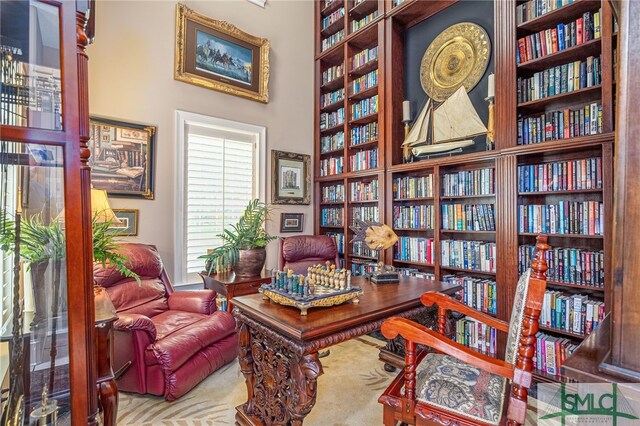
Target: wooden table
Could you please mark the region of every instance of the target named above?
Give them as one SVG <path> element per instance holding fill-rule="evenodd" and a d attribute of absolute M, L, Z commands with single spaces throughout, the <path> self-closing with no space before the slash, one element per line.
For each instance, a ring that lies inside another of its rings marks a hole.
<path fill-rule="evenodd" d="M 234 272 L 226 272 L 209 275 L 205 270 L 199 274 L 202 277 L 205 289 L 210 289 L 215 291 L 219 294 L 226 296 L 227 302 L 227 311 L 231 313 L 232 309 L 231 299 L 234 297 L 258 293 L 258 288 L 263 284 L 271 282 L 271 275 L 263 271 L 260 276 L 244 278 L 237 277 Z"/>
<path fill-rule="evenodd" d="M 248 394 L 247 402 L 237 407 L 236 423 L 240 425 L 300 425 L 315 404 L 317 391 L 316 380 L 323 372 L 318 355 L 319 350 L 371 332 L 379 328 L 384 320 L 392 316 L 411 317 L 426 309 L 420 302 L 419 296 L 427 291 L 437 291 L 450 294 L 458 290 L 459 286 L 412 277 L 402 277 L 399 284 L 375 285 L 360 278 L 353 278 L 352 284 L 363 288 L 359 303 L 346 303 L 335 307 L 310 309 L 307 316 L 301 316 L 299 309 L 279 305 L 268 300 L 264 300 L 261 295 L 251 295 L 233 298 L 234 315 L 239 321 L 239 359 L 241 370 L 245 377 Z"/>

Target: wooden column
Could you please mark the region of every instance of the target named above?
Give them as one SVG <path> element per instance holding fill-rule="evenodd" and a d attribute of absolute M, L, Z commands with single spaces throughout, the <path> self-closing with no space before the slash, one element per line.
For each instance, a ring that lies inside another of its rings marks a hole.
<path fill-rule="evenodd" d="M 620 6 L 621 10 L 619 22 L 619 49 L 617 105 L 614 196 L 613 265 L 613 312 L 611 352 L 611 370 L 619 369 L 624 371 L 625 375 L 640 378 L 640 299 L 640 263 L 637 256 L 640 251 L 640 188 L 640 135 L 640 121 L 637 116 L 640 105 L 640 44 L 636 42 L 640 37 L 640 1 L 621 1 Z"/>

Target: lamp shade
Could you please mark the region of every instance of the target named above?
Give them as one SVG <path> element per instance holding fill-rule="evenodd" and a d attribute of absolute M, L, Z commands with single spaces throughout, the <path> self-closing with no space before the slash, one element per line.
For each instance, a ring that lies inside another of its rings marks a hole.
<path fill-rule="evenodd" d="M 114 224 L 120 224 L 121 222 L 115 215 L 111 207 L 105 190 L 91 188 L 91 204 L 92 214 L 96 221 L 101 223 L 106 222 L 111 222 Z"/>

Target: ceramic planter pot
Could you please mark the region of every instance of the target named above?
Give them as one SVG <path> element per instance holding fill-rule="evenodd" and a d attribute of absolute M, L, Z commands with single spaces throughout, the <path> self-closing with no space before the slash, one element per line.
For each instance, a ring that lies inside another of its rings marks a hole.
<path fill-rule="evenodd" d="M 252 249 L 239 251 L 239 260 L 233 268 L 233 270 L 238 277 L 250 277 L 259 276 L 264 266 L 266 258 L 266 248 L 256 248 Z"/>

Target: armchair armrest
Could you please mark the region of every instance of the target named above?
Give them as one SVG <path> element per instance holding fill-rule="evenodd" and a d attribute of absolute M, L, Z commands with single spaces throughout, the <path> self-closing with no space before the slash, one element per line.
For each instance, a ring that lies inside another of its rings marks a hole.
<path fill-rule="evenodd" d="M 151 342 L 155 342 L 157 337 L 156 334 L 156 328 L 154 324 L 147 316 L 139 314 L 118 314 L 118 318 L 113 325 L 115 331 L 127 331 L 131 332 L 138 331 L 144 331 L 149 337 Z"/>
<path fill-rule="evenodd" d="M 498 319 L 470 307 L 449 296 L 436 292 L 431 291 L 424 293 L 421 297 L 422 302 L 425 306 L 429 306 L 436 304 L 440 309 L 453 310 L 473 318 L 499 330 L 504 332 L 508 332 L 509 326 L 507 322 Z"/>
<path fill-rule="evenodd" d="M 399 334 L 406 340 L 410 342 L 422 344 L 459 359 L 485 371 L 496 374 L 511 380 L 514 378 L 514 365 L 498 359 L 477 352 L 467 347 L 448 339 L 440 334 L 407 319 L 395 317 L 387 320 L 382 324 L 381 330 L 383 335 L 388 339 L 393 339 Z"/>
<path fill-rule="evenodd" d="M 209 315 L 216 311 L 216 292 L 211 290 L 192 290 L 190 291 L 177 291 L 171 294 L 168 300 L 169 309 Z"/>

